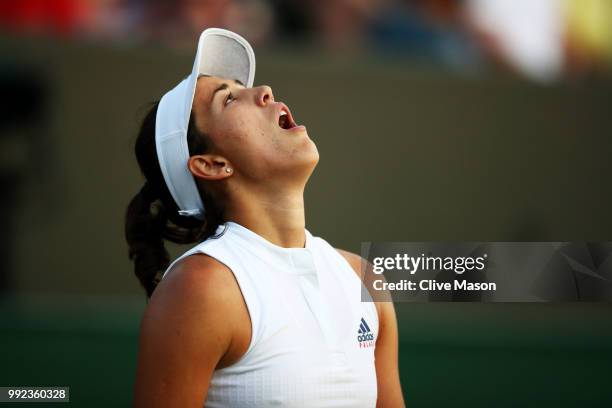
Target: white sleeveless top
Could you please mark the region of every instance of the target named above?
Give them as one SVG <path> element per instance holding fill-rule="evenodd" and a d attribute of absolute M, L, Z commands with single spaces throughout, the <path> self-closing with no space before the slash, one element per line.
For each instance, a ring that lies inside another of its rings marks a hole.
<path fill-rule="evenodd" d="M 295 407 L 306 408 L 329 407 L 376 407 L 377 391 L 374 352 L 378 329 L 378 315 L 374 303 L 361 301 L 361 282 L 349 264 L 329 243 L 305 230 L 306 240 L 305 248 L 284 248 L 273 244 L 257 234 L 234 222 L 227 222 L 218 227 L 215 235 L 186 252 L 170 265 L 191 254 L 204 253 L 226 265 L 234 274 L 246 303 L 252 324 L 252 337 L 246 353 L 234 365 L 214 371 L 205 403 L 205 407 Z"/>

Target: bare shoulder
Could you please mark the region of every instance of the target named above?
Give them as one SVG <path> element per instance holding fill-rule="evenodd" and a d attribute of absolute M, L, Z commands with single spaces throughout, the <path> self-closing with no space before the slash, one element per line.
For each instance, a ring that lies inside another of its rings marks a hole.
<path fill-rule="evenodd" d="M 151 407 L 176 405 L 187 406 L 201 404 L 202 393 L 206 393 L 213 371 L 235 360 L 246 348 L 250 334 L 250 325 L 243 325 L 248 316 L 239 287 L 230 269 L 212 257 L 198 254 L 189 256 L 175 264 L 158 285 L 149 302 L 142 319 L 140 331 L 138 365 L 135 392 L 135 405 Z"/>
<path fill-rule="evenodd" d="M 151 303 L 177 299 L 177 296 L 189 296 L 193 295 L 197 296 L 206 295 L 206 299 L 211 299 L 220 300 L 219 298 L 227 295 L 231 295 L 232 288 L 236 283 L 231 270 L 225 265 L 214 258 L 204 254 L 194 254 L 178 261 L 166 275 L 157 287 L 151 299 Z"/>
<path fill-rule="evenodd" d="M 195 254 L 187 257 L 176 263 L 157 286 L 147 306 L 144 316 L 153 315 L 159 317 L 167 315 L 178 317 L 182 316 L 189 317 L 195 311 L 202 312 L 209 308 L 225 307 L 225 301 L 236 295 L 235 289 L 236 285 L 232 273 L 227 266 L 209 256 L 201 254 Z"/>
<path fill-rule="evenodd" d="M 227 337 L 231 333 L 223 333 L 228 327 L 228 319 L 239 311 L 235 306 L 241 304 L 237 301 L 242 296 L 231 270 L 226 266 L 212 257 L 202 254 L 195 254 L 178 261 L 158 285 L 153 294 L 148 304 L 143 317 L 142 328 L 144 333 L 151 333 L 159 336 L 172 337 L 171 333 L 167 331 L 159 334 L 153 326 L 160 326 L 171 327 L 183 333 L 182 340 L 188 335 L 196 337 L 200 335 L 207 337 L 200 329 L 215 327 L 215 331 L 223 338 Z M 218 326 L 222 321 L 226 323 Z"/>
<path fill-rule="evenodd" d="M 205 329 L 209 333 L 213 329 L 216 334 L 220 336 L 219 340 L 229 339 L 233 333 L 232 329 L 243 326 L 246 309 L 239 286 L 231 270 L 225 265 L 214 258 L 204 254 L 196 254 L 187 257 L 176 263 L 159 284 L 153 294 L 145 312 L 144 319 L 151 318 L 156 321 L 163 320 L 176 326 L 184 326 L 194 335 L 202 335 L 206 338 L 210 337 L 204 332 L 199 333 L 199 329 Z"/>
<path fill-rule="evenodd" d="M 347 261 L 357 275 L 361 280 L 362 276 L 362 272 L 361 271 L 363 258 L 360 256 L 352 252 L 337 248 L 335 248 Z"/>
<path fill-rule="evenodd" d="M 335 248 L 347 261 L 360 280 L 363 280 L 362 262 L 367 262 L 367 260 L 363 259 L 360 255 L 344 250 L 337 248 Z M 385 317 L 388 313 L 384 310 L 390 306 L 384 304 L 388 302 L 374 302 L 378 313 L 379 319 L 382 322 Z"/>

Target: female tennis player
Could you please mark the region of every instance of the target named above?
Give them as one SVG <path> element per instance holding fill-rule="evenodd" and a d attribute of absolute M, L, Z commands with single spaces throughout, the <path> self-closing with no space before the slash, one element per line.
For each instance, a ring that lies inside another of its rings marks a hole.
<path fill-rule="evenodd" d="M 269 86 L 252 87 L 255 69 L 254 54 L 248 42 L 233 32 L 210 28 L 201 34 L 192 73 L 162 98 L 145 117 L 136 142 L 136 156 L 146 181 L 127 209 L 126 236 L 137 276 L 150 298 L 141 325 L 134 406 L 143 407 L 305 407 L 404 407 L 399 378 L 397 327 L 393 303 L 361 302 L 360 256 L 334 248 L 322 238 L 313 236 L 305 227 L 303 190 L 320 156 L 305 127 L 296 124 L 288 107 L 275 99 Z M 198 244 L 170 264 L 164 241 Z"/>

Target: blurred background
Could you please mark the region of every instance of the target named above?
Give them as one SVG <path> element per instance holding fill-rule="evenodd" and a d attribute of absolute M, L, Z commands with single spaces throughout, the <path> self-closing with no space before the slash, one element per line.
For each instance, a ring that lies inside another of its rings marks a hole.
<path fill-rule="evenodd" d="M 610 241 L 612 228 L 610 170 L 612 115 L 612 0 L 218 0 L 5 0 L 0 3 L 0 81 L 3 99 L 0 114 L 0 345 L 0 386 L 70 386 L 72 406 L 129 406 L 132 397 L 139 325 L 146 298 L 135 279 L 123 235 L 123 217 L 127 204 L 143 183 L 132 152 L 137 130 L 149 103 L 158 99 L 190 71 L 198 34 L 206 27 L 224 27 L 242 34 L 253 44 L 257 55 L 256 84 L 271 84 L 276 99 L 286 102 L 317 144 L 322 158 L 307 188 L 307 228 L 336 246 L 359 253 L 361 241 Z M 400 331 L 400 370 L 408 406 L 611 406 L 612 307 L 605 303 L 492 304 L 459 303 L 409 304 L 396 304 Z M 171 251 L 176 256 L 188 248 L 174 246 Z"/>

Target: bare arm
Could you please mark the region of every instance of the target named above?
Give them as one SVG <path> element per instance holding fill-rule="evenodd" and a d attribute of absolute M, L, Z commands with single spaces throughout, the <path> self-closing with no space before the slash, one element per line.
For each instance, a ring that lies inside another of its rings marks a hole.
<path fill-rule="evenodd" d="M 375 360 L 377 379 L 378 397 L 376 406 L 380 408 L 388 408 L 405 407 L 400 381 L 398 363 L 398 337 L 397 322 L 393 302 L 376 302 L 376 305 L 379 317 L 379 331 L 376 343 L 375 356 Z M 361 263 L 362 259 L 359 255 L 343 250 L 337 249 L 340 254 L 345 258 L 361 279 Z"/>
<path fill-rule="evenodd" d="M 397 323 L 393 303 L 389 302 L 378 303 L 380 320 L 379 336 L 376 343 L 375 353 L 378 391 L 377 407 L 405 407 L 400 381 L 398 363 L 398 336 Z"/>
<path fill-rule="evenodd" d="M 204 255 L 188 256 L 173 268 L 156 289 L 146 309 L 141 325 L 134 403 L 134 407 L 166 407 L 170 406 L 193 407 L 203 406 L 214 369 L 228 357 L 236 328 L 236 317 L 244 313 L 245 304 L 239 300 L 241 294 L 230 270 L 214 259 Z"/>

